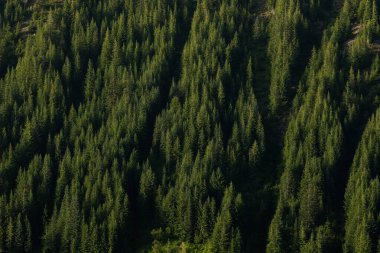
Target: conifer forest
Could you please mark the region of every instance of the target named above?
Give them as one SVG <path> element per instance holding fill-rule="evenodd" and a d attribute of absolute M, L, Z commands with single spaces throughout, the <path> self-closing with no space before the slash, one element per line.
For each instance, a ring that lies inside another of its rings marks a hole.
<path fill-rule="evenodd" d="M 60 252 L 217 253 L 380 253 L 380 0 L 0 0 L 0 252 Z"/>

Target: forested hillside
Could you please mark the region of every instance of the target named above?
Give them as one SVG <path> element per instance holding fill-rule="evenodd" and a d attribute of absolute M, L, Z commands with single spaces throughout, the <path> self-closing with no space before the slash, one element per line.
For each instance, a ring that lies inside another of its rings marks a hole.
<path fill-rule="evenodd" d="M 114 252 L 313 253 L 380 253 L 380 39 L 379 0 L 0 0 L 0 252 Z"/>

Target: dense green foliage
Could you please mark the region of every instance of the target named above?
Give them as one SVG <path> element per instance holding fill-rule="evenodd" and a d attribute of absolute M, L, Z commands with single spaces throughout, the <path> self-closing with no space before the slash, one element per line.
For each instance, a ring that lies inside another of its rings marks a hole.
<path fill-rule="evenodd" d="M 380 31 L 377 0 L 267 0 L 4 0 L 0 5 L 0 252 L 270 252 L 308 252 L 380 253 Z"/>

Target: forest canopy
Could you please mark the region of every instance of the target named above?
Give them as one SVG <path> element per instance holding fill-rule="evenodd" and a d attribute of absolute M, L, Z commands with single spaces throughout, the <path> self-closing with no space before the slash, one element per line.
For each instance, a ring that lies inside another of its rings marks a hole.
<path fill-rule="evenodd" d="M 339 252 L 346 253 L 379 253 L 380 249 L 380 32 L 378 12 L 380 0 L 61 0 L 2 0 L 0 4 L 0 252 L 114 252 L 307 253 Z"/>

